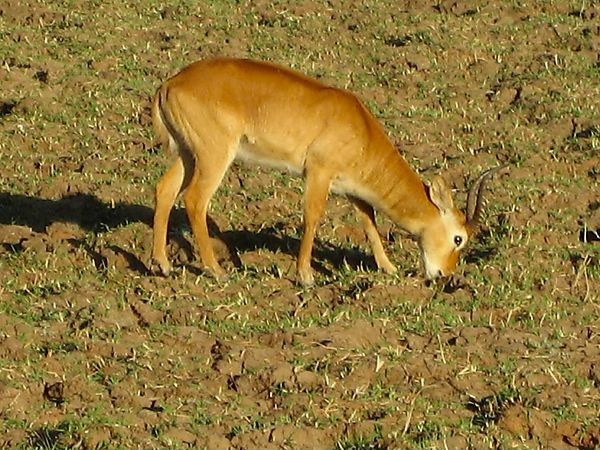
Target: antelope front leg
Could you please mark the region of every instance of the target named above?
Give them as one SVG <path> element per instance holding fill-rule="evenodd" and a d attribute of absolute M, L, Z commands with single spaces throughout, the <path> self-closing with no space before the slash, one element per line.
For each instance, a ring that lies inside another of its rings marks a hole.
<path fill-rule="evenodd" d="M 356 209 L 358 215 L 361 219 L 368 239 L 370 243 L 375 260 L 378 268 L 390 274 L 396 272 L 396 267 L 391 263 L 385 252 L 383 245 L 381 241 L 381 237 L 376 227 L 374 210 L 372 206 L 360 199 L 352 197 L 351 199 Z"/>
<path fill-rule="evenodd" d="M 320 167 L 312 168 L 306 171 L 305 182 L 304 207 L 304 218 L 303 216 L 304 228 L 297 263 L 297 273 L 300 284 L 304 286 L 310 286 L 314 284 L 314 278 L 311 266 L 311 261 L 312 249 L 318 223 L 321 217 L 326 204 L 331 180 L 331 176 L 321 171 Z"/>

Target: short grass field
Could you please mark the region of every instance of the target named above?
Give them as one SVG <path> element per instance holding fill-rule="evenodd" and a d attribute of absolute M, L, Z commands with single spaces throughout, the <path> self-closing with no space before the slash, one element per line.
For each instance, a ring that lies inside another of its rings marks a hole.
<path fill-rule="evenodd" d="M 227 0 L 164 2 L 25 0 L 0 4 L 0 449 L 328 449 L 595 449 L 600 442 L 600 6 L 595 0 L 465 0 L 267 1 Z M 316 286 L 305 290 L 296 285 L 295 260 L 301 234 L 303 181 L 283 172 L 234 164 L 213 200 L 210 213 L 215 249 L 231 277 L 220 283 L 207 274 L 194 254 L 191 232 L 181 202 L 172 213 L 168 250 L 176 270 L 167 278 L 149 273 L 154 187 L 173 159 L 157 145 L 151 129 L 150 100 L 161 82 L 195 60 L 217 56 L 249 57 L 283 64 L 356 94 L 379 119 L 402 154 L 425 180 L 443 174 L 461 206 L 470 185 L 485 168 L 509 164 L 488 183 L 485 220 L 479 234 L 470 242 L 454 282 L 425 283 L 416 243 L 382 214 L 377 219 L 390 257 L 400 270 L 394 276 L 379 272 L 348 200 L 331 195 L 314 250 Z"/>

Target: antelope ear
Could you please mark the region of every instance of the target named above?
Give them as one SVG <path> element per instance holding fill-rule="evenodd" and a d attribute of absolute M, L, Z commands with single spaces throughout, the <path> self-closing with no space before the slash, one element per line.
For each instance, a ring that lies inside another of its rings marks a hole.
<path fill-rule="evenodd" d="M 451 191 L 446 183 L 443 178 L 439 176 L 435 176 L 432 180 L 429 189 L 429 195 L 430 199 L 435 206 L 443 213 L 447 213 L 454 208 Z"/>

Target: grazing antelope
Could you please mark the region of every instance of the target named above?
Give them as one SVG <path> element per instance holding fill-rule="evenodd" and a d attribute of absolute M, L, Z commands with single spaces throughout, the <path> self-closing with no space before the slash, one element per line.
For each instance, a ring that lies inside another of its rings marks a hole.
<path fill-rule="evenodd" d="M 311 253 L 318 223 L 322 215 L 330 190 L 348 196 L 361 218 L 378 267 L 389 273 L 395 272 L 395 267 L 387 257 L 375 224 L 374 208 L 385 213 L 417 239 L 427 278 L 450 275 L 457 265 L 459 252 L 473 233 L 481 211 L 484 181 L 495 169 L 485 172 L 474 184 L 468 195 L 467 216 L 454 207 L 450 190 L 441 177 L 435 177 L 428 187 L 411 168 L 389 140 L 383 128 L 357 97 L 347 91 L 331 87 L 292 70 L 269 63 L 242 59 L 213 59 L 193 63 L 164 83 L 158 90 L 153 101 L 152 114 L 155 131 L 161 142 L 179 156 L 157 185 L 153 233 L 153 266 L 167 276 L 171 269 L 166 253 L 168 219 L 176 198 L 183 191 L 186 210 L 203 264 L 218 278 L 226 275 L 215 256 L 208 233 L 207 216 L 209 201 L 220 184 L 227 169 L 235 159 L 287 169 L 305 177 L 303 231 L 297 263 L 297 275 L 301 284 L 310 286 L 314 280 L 311 265 Z"/>

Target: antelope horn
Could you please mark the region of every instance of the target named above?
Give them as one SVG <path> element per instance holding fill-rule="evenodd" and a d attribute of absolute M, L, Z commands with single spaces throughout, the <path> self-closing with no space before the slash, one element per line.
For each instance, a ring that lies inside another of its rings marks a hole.
<path fill-rule="evenodd" d="M 480 218 L 483 204 L 483 194 L 485 189 L 485 185 L 490 176 L 496 172 L 508 166 L 508 164 L 504 164 L 487 170 L 482 173 L 473 184 L 467 196 L 467 207 L 466 214 L 467 222 L 471 227 L 475 227 L 478 223 Z"/>

